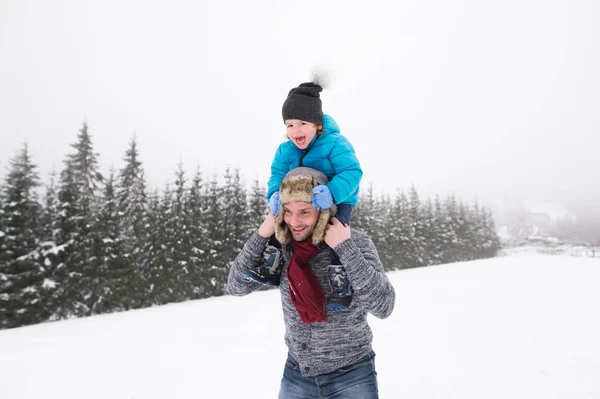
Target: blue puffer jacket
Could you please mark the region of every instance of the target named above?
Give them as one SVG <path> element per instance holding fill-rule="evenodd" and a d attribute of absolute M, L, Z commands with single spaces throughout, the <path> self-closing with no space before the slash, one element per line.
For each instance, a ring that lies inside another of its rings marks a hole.
<path fill-rule="evenodd" d="M 336 204 L 348 204 L 353 206 L 357 205 L 359 197 L 359 186 L 363 173 L 353 147 L 349 141 L 340 132 L 336 121 L 328 115 L 324 115 L 323 134 L 316 136 L 305 150 L 301 150 L 292 142 L 288 140 L 280 145 L 277 150 L 271 166 L 271 177 L 268 183 L 267 201 L 274 192 L 279 191 L 280 185 L 287 172 L 299 166 L 311 167 L 324 173 L 330 181 L 328 185 Z M 302 158 L 302 165 L 299 164 Z"/>

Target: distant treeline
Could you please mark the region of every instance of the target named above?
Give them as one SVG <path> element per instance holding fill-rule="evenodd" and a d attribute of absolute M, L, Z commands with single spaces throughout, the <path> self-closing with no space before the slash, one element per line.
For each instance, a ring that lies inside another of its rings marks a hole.
<path fill-rule="evenodd" d="M 255 180 L 248 191 L 239 170 L 227 169 L 220 180 L 215 176 L 207 179 L 198 169 L 189 176 L 180 164 L 175 171 L 174 181 L 160 190 L 148 189 L 135 138 L 131 140 L 123 160 L 123 167 L 104 176 L 99 171 L 98 154 L 94 152 L 88 126 L 84 122 L 59 174 L 52 174 L 43 198 L 38 197 L 38 188 L 42 185 L 27 145 L 17 152 L 10 164 L 0 192 L 0 329 L 15 327 L 54 320 L 112 312 L 223 295 L 230 265 L 250 234 L 257 229 L 267 212 L 265 187 Z M 374 195 L 371 187 L 364 190 L 352 221 L 353 226 L 369 233 L 376 245 L 387 270 L 401 269 L 495 256 L 499 246 L 490 213 L 476 204 L 468 205 L 451 197 L 421 201 L 414 187 L 407 195 L 399 191 L 395 197 Z"/>

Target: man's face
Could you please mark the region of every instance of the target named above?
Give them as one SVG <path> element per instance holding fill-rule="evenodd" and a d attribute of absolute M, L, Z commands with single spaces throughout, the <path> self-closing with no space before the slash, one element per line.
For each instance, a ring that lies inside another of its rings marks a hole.
<path fill-rule="evenodd" d="M 311 236 L 316 225 L 320 212 L 309 203 L 303 202 L 291 202 L 283 205 L 284 211 L 284 220 L 290 230 L 295 241 L 302 241 Z"/>

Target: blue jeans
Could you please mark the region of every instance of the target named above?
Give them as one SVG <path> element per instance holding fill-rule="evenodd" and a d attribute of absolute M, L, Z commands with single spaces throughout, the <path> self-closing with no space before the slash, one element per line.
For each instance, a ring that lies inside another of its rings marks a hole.
<path fill-rule="evenodd" d="M 371 352 L 370 354 L 360 359 L 357 363 L 340 369 L 334 372 L 313 377 L 303 377 L 300 372 L 298 363 L 289 355 L 285 365 L 284 374 L 281 383 L 279 395 L 279 399 L 318 399 L 322 398 L 333 399 L 379 399 L 378 391 L 377 374 L 374 361 L 375 353 Z"/>

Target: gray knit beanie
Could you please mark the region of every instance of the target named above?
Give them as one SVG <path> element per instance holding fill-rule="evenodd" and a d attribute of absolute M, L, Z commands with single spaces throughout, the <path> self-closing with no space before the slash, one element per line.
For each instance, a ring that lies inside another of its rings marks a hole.
<path fill-rule="evenodd" d="M 290 90 L 282 108 L 282 113 L 284 124 L 287 119 L 296 119 L 319 124 L 323 124 L 323 118 L 322 103 L 320 97 L 320 93 L 323 89 L 328 87 L 330 78 L 327 70 L 321 68 L 312 70 L 311 82 L 303 83 L 298 86 Z"/>

